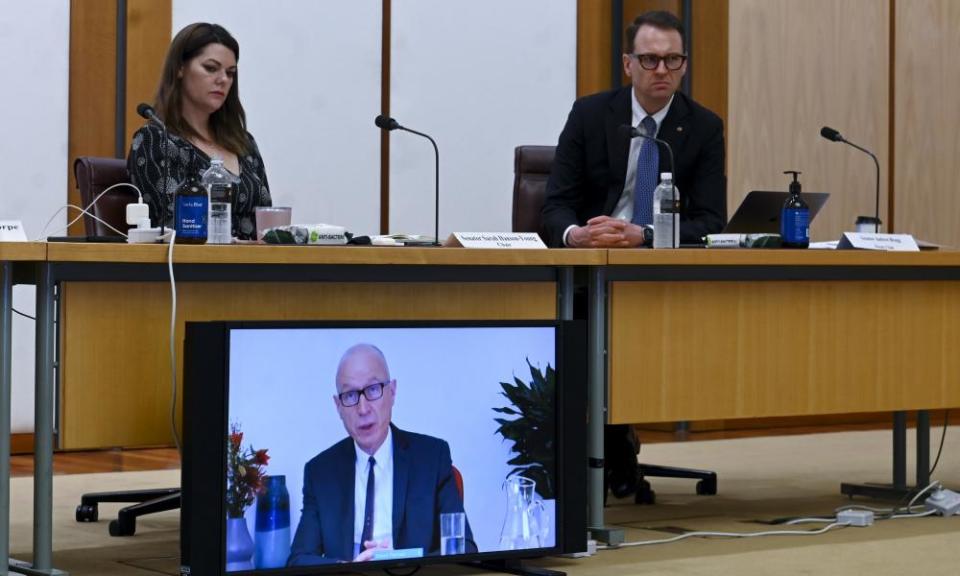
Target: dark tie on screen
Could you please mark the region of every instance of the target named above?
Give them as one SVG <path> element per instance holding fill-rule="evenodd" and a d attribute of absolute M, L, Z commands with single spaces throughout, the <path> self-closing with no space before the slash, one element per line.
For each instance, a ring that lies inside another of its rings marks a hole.
<path fill-rule="evenodd" d="M 369 469 L 367 479 L 364 520 L 360 541 L 360 550 L 363 551 L 365 542 L 372 540 L 374 515 L 375 478 L 374 473 L 375 460 L 371 455 L 368 460 L 369 464 Z"/>
<path fill-rule="evenodd" d="M 653 217 L 653 193 L 658 181 L 659 153 L 657 143 L 649 139 L 644 139 L 638 155 L 634 196 L 634 202 L 632 222 L 641 225 L 648 225 L 652 223 Z M 656 137 L 656 121 L 650 116 L 646 116 L 641 123 L 642 132 L 651 137 Z"/>

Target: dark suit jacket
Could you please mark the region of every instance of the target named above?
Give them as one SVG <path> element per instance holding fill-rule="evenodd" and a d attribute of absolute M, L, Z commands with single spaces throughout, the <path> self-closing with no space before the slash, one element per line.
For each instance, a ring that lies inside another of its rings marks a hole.
<path fill-rule="evenodd" d="M 575 102 L 559 140 L 542 211 L 543 221 L 550 246 L 563 246 L 563 233 L 571 224 L 584 225 L 588 219 L 601 215 L 611 215 L 624 189 L 630 144 L 629 139 L 620 133 L 619 127 L 632 121 L 631 86 L 585 97 Z M 681 201 L 680 238 L 681 243 L 698 243 L 705 234 L 721 232 L 726 220 L 726 180 L 724 170 L 723 124 L 721 118 L 678 91 L 658 132 L 658 137 L 671 145 L 675 158 L 675 180 Z M 661 172 L 670 172 L 669 155 L 661 146 L 658 164 Z"/>
<path fill-rule="evenodd" d="M 463 512 L 464 508 L 452 474 L 452 463 L 448 444 L 441 439 L 404 431 L 391 425 L 393 437 L 393 539 L 394 549 L 423 547 L 425 554 L 440 553 L 439 514 L 449 512 Z M 353 560 L 354 542 L 354 502 L 356 453 L 352 438 L 348 437 L 311 459 L 305 466 L 304 474 L 302 515 L 292 545 L 288 565 L 300 566 Z M 466 552 L 477 552 L 468 521 L 466 527 Z"/>

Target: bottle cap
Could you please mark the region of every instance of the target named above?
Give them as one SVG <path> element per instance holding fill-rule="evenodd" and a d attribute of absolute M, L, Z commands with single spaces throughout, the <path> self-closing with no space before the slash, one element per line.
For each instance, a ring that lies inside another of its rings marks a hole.
<path fill-rule="evenodd" d="M 660 174 L 660 177 L 661 181 L 666 180 L 672 180 L 672 173 L 670 172 L 664 172 Z"/>

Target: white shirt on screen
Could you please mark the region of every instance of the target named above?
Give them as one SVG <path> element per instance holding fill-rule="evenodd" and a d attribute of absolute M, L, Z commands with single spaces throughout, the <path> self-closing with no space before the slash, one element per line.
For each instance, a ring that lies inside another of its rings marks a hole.
<path fill-rule="evenodd" d="M 392 430 L 388 429 L 388 433 L 383 443 L 373 456 L 376 462 L 374 469 L 374 511 L 373 540 L 380 542 L 386 540 L 391 549 L 393 545 L 392 531 L 393 469 Z M 353 539 L 355 546 L 355 555 L 363 550 L 360 540 L 363 527 L 366 500 L 367 480 L 369 469 L 369 455 L 354 442 L 356 452 L 354 508 L 354 522 Z"/>

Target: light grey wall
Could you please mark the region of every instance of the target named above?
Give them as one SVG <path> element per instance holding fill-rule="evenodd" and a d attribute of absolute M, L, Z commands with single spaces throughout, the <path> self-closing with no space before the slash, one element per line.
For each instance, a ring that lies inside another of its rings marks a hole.
<path fill-rule="evenodd" d="M 391 112 L 401 124 L 432 135 L 440 148 L 440 235 L 443 239 L 452 231 L 510 231 L 514 147 L 523 144 L 555 144 L 576 93 L 576 0 L 394 0 L 392 18 Z M 434 152 L 428 141 L 408 133 L 391 133 L 391 185 L 390 232 L 434 234 Z"/>
<path fill-rule="evenodd" d="M 257 0 L 173 0 L 173 34 L 189 23 L 200 21 L 218 23 L 227 28 L 240 44 L 239 74 L 240 96 L 247 113 L 249 130 L 257 140 L 264 159 L 274 205 L 293 206 L 293 223 L 327 223 L 343 225 L 355 233 L 375 233 L 379 225 L 379 133 L 372 123 L 380 108 L 381 0 L 280 0 L 268 3 Z"/>
<path fill-rule="evenodd" d="M 0 9 L 0 76 L 4 81 L 0 96 L 0 219 L 21 219 L 29 239 L 38 238 L 44 226 L 65 203 L 67 189 L 68 75 L 69 45 L 69 0 L 36 0 L 17 3 L 16 9 Z M 32 432 L 34 419 L 34 322 L 14 314 L 13 320 L 12 403 L 12 428 L 14 433 Z M 14 307 L 25 313 L 33 315 L 35 295 L 33 287 L 19 286 L 14 289 Z M 61 213 L 54 217 L 47 233 L 62 234 L 67 215 Z"/>

